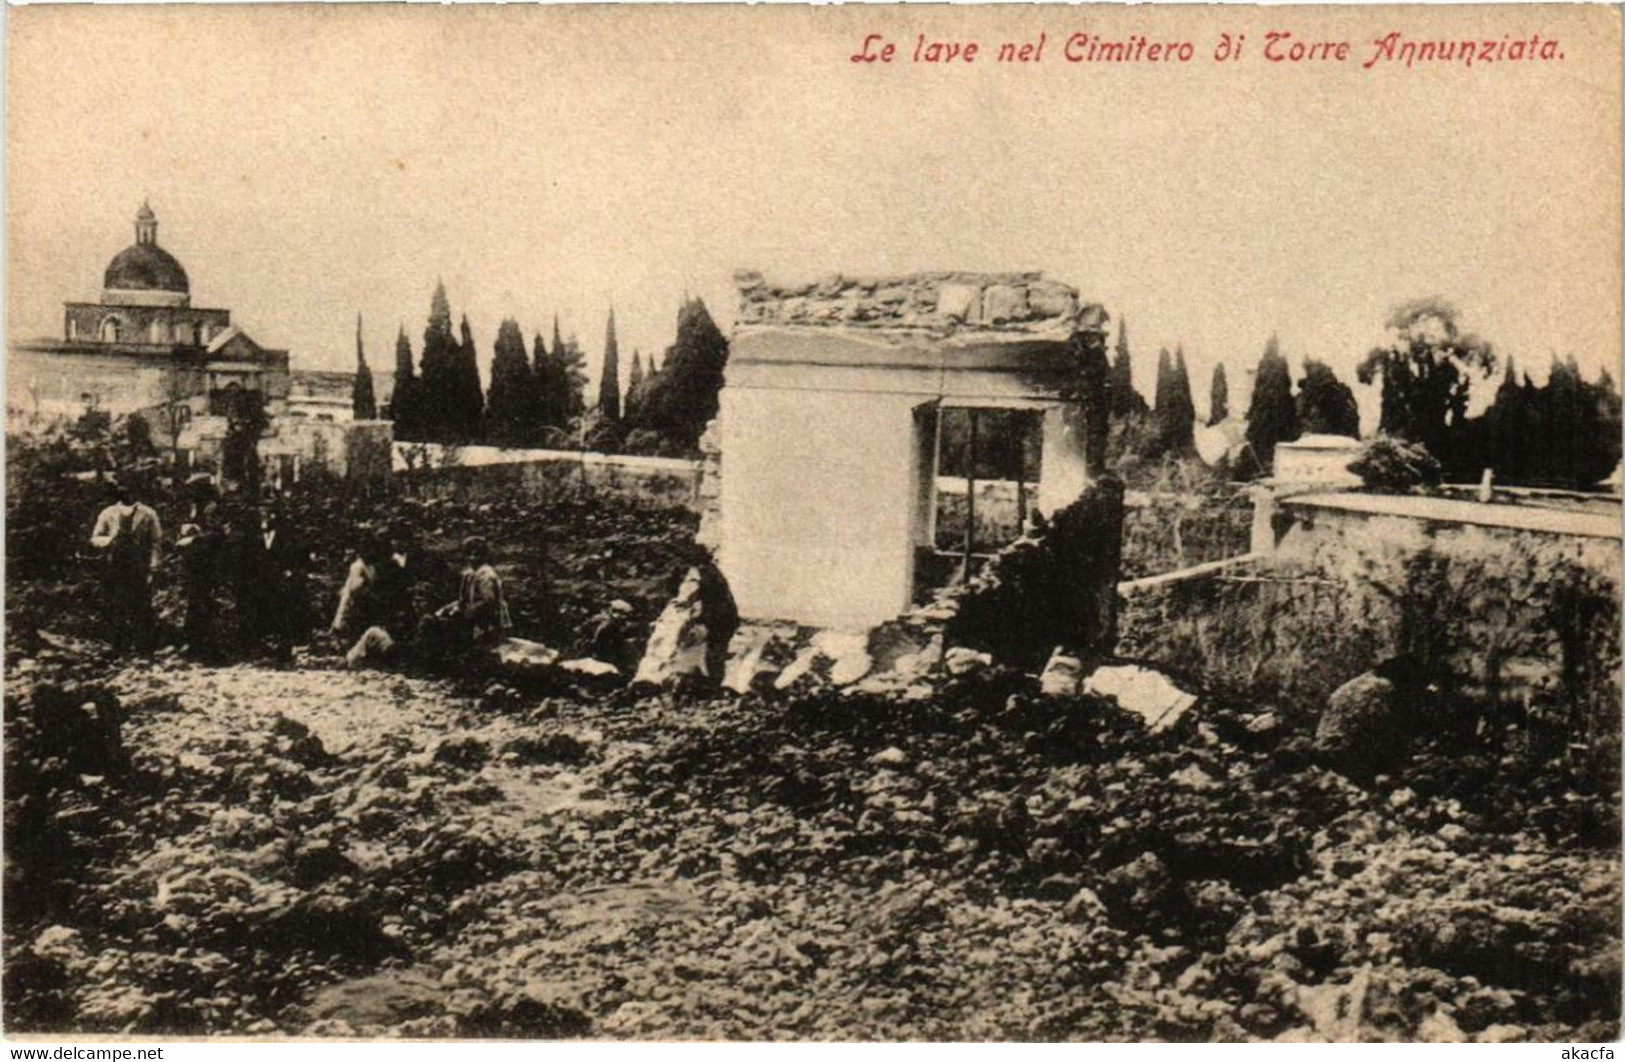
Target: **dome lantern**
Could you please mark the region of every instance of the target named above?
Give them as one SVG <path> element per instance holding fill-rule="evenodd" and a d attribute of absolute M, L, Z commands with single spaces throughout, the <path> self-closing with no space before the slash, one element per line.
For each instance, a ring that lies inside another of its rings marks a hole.
<path fill-rule="evenodd" d="M 157 219 L 149 204 L 144 201 L 135 218 L 135 242 L 114 257 L 104 273 L 104 303 L 124 304 L 186 305 L 189 300 L 189 280 L 181 263 L 157 244 Z"/>

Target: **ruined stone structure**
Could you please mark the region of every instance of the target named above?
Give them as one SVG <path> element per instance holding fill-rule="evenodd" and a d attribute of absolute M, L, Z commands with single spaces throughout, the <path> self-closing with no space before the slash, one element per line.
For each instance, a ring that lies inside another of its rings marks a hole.
<path fill-rule="evenodd" d="M 1080 388 L 1080 353 L 1103 351 L 1105 314 L 1098 306 L 1080 306 L 1077 291 L 1033 273 L 983 274 L 941 272 L 882 278 L 834 277 L 802 284 L 773 283 L 749 271 L 735 275 L 742 301 L 720 404 L 720 562 L 744 618 L 788 620 L 821 627 L 869 627 L 899 614 L 916 598 L 919 567 L 934 553 L 937 475 L 942 449 L 941 426 L 947 410 L 1027 410 L 1036 414 L 1041 438 L 1038 486 L 1029 511 L 1049 516 L 1076 499 L 1089 480 Z"/>

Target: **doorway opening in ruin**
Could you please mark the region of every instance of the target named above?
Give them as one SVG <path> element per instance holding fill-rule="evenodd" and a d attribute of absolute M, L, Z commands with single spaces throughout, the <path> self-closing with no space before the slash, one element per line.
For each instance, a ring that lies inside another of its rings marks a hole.
<path fill-rule="evenodd" d="M 914 599 L 923 602 L 936 589 L 971 577 L 996 553 L 1021 536 L 1031 519 L 1041 477 L 1042 413 L 1041 409 L 951 404 L 937 401 L 915 409 L 915 435 L 918 449 L 919 487 L 916 504 Z"/>

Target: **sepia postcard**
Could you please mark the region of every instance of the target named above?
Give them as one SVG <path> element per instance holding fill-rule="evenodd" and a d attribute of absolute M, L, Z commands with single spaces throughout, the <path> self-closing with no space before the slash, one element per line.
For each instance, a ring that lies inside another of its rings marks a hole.
<path fill-rule="evenodd" d="M 6 11 L 3 1037 L 37 1044 L 153 1042 L 209 1041 L 943 1041 L 1525 1043 L 1608 1059 L 1621 1032 L 1621 8 L 1596 5 L 1302 6 L 23 5 Z"/>

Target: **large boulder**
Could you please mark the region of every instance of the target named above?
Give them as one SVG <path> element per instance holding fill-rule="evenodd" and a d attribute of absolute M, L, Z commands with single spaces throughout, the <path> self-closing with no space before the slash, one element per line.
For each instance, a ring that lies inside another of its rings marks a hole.
<path fill-rule="evenodd" d="M 1344 770 L 1358 773 L 1376 771 L 1403 750 L 1406 740 L 1399 704 L 1399 690 L 1391 679 L 1375 672 L 1366 672 L 1339 687 L 1331 694 L 1317 724 L 1313 748 L 1320 758 Z"/>

